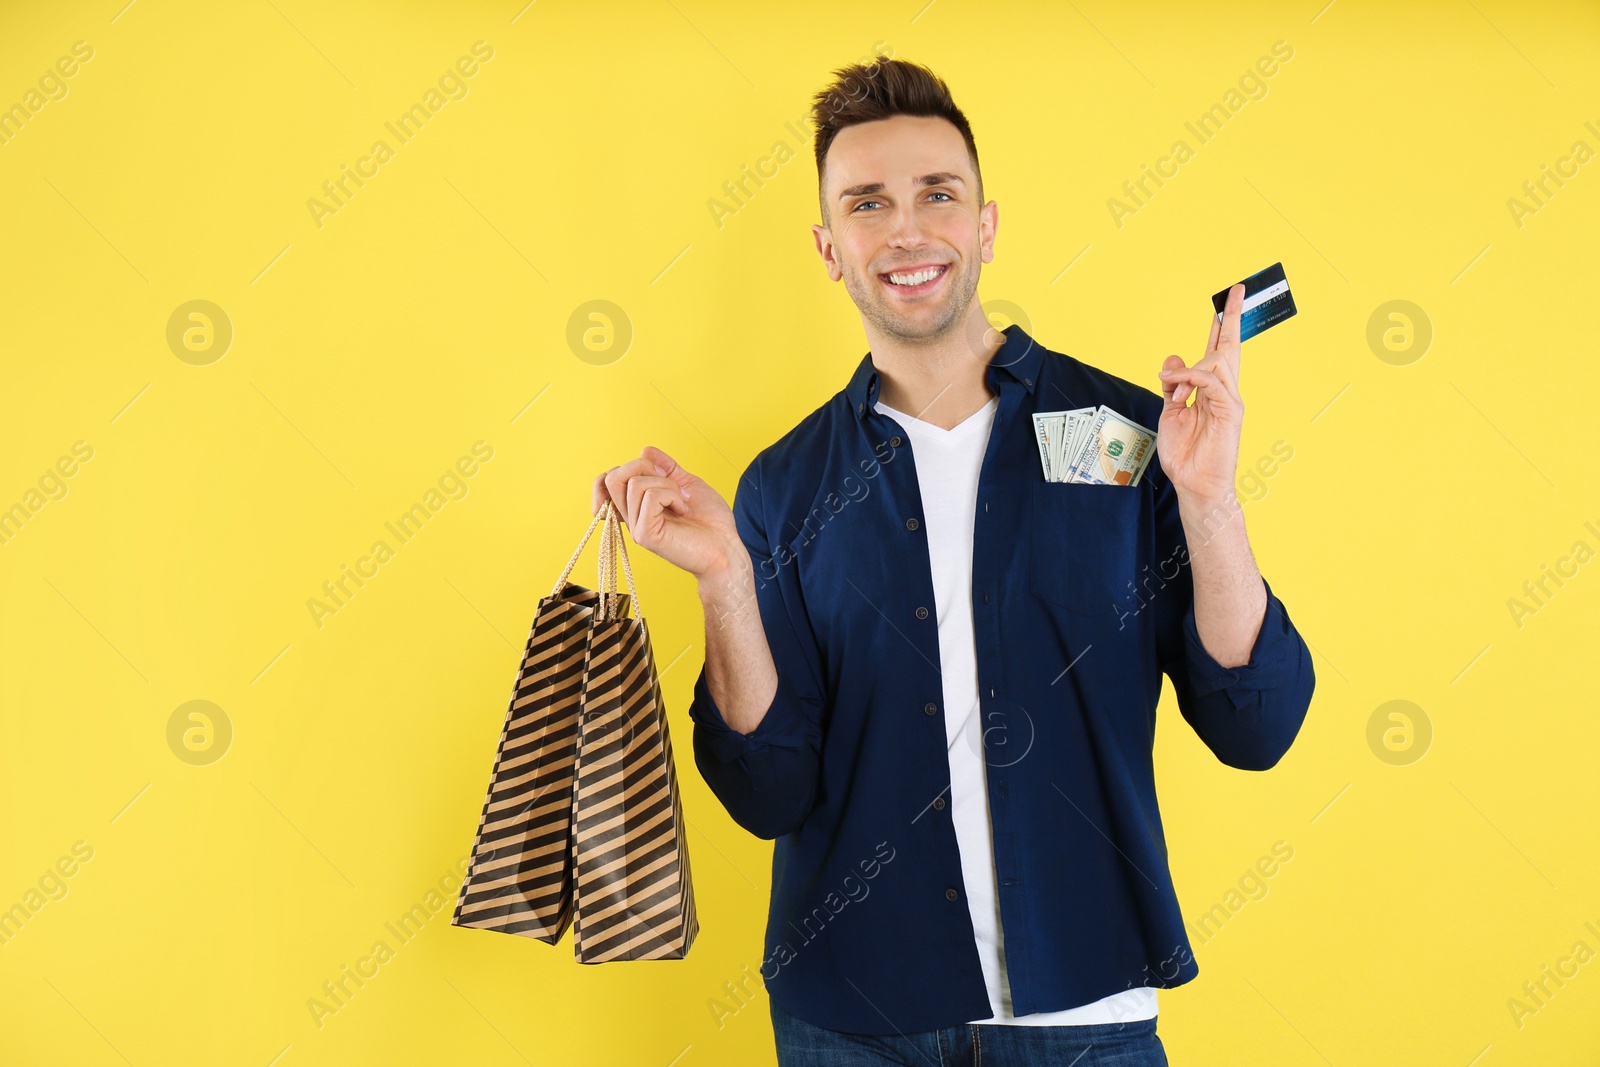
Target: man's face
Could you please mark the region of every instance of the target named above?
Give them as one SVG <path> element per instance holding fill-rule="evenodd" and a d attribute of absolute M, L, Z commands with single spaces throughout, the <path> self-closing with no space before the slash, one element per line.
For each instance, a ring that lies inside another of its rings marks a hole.
<path fill-rule="evenodd" d="M 841 279 L 864 317 L 883 334 L 907 340 L 925 340 L 946 334 L 960 325 L 974 297 L 982 263 L 990 261 L 997 219 L 995 202 L 979 205 L 977 183 L 961 132 L 943 118 L 896 115 L 888 119 L 846 127 L 831 142 L 824 167 L 830 224 L 813 226 L 817 247 L 834 281 Z"/>

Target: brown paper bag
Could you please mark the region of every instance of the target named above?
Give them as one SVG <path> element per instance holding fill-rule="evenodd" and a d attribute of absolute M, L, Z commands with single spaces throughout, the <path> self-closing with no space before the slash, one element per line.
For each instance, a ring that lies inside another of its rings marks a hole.
<path fill-rule="evenodd" d="M 630 602 L 638 613 L 637 592 L 622 540 L 622 525 L 609 500 L 592 521 L 549 597 L 540 600 L 507 715 L 469 868 L 451 924 L 519 934 L 554 944 L 576 917 L 574 952 L 579 963 L 684 958 L 698 931 L 685 830 L 663 702 L 645 620 L 626 616 Z M 597 591 L 566 581 L 597 523 L 603 522 Z M 619 550 L 631 595 L 616 592 L 616 561 Z"/>

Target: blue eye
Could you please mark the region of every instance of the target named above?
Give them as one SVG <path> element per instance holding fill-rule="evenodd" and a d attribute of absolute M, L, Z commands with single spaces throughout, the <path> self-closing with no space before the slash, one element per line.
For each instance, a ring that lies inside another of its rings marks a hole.
<path fill-rule="evenodd" d="M 882 202 L 871 200 L 867 200 L 859 203 L 852 209 L 852 213 L 858 212 L 862 208 L 871 205 L 879 204 Z M 936 191 L 928 195 L 931 196 L 941 196 L 953 202 L 953 197 L 945 191 Z"/>

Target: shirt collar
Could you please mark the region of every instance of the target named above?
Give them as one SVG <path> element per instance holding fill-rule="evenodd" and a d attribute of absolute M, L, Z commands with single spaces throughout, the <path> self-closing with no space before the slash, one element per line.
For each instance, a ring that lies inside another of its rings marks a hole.
<path fill-rule="evenodd" d="M 991 358 L 986 374 L 986 382 L 997 396 L 1000 390 L 999 375 L 1004 375 L 1021 384 L 1031 394 L 1037 388 L 1044 349 L 1025 332 L 1020 325 L 1014 324 L 1003 330 L 1005 341 Z M 857 419 L 864 419 L 867 413 L 877 402 L 881 385 L 880 376 L 869 351 L 861 360 L 846 387 L 844 392 Z"/>

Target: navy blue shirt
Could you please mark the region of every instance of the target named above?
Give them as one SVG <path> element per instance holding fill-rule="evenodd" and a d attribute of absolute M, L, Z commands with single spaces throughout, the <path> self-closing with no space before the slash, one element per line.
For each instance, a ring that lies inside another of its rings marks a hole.
<path fill-rule="evenodd" d="M 1180 713 L 1219 760 L 1232 767 L 1264 771 L 1279 762 L 1299 730 L 1315 687 L 1309 651 L 1269 585 L 1265 618 L 1247 665 L 1224 668 L 1202 646 L 1195 626 L 1191 574 L 1175 489 L 1154 457 L 1137 487 L 1045 482 L 1031 414 L 1103 404 L 1154 430 L 1163 403 L 1160 395 L 1040 345 L 1014 324 L 984 373 L 998 402 L 977 486 L 971 593 L 987 788 L 1006 962 L 1016 1016 L 1068 1009 L 1138 986 L 1174 987 L 1198 974 L 1172 882 L 1153 775 L 1152 747 L 1163 674 L 1172 681 Z M 737 824 L 774 844 L 771 899 L 761 971 L 770 996 L 789 1013 L 826 1028 L 876 1035 L 941 1028 L 993 1018 L 964 888 L 957 838 L 945 797 L 951 788 L 933 581 L 917 471 L 904 427 L 875 408 L 881 380 L 868 352 L 846 386 L 753 460 L 735 488 L 733 516 L 755 567 L 756 602 L 778 674 L 777 693 L 757 728 L 747 736 L 728 727 L 700 670 L 690 710 L 696 765 Z"/>

